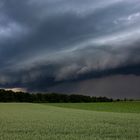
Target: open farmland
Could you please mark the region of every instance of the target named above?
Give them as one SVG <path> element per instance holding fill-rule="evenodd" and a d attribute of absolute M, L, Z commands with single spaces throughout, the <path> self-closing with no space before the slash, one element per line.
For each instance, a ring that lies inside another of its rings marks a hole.
<path fill-rule="evenodd" d="M 106 108 L 102 111 L 98 111 L 98 109 L 95 111 L 91 109 L 86 110 L 86 108 L 80 107 L 78 103 L 76 107 L 71 108 L 61 107 L 54 106 L 54 104 L 40 104 L 18 103 L 9 103 L 5 104 L 1 103 L 0 106 L 0 140 L 140 140 L 140 115 L 138 110 L 140 109 L 140 103 L 137 104 L 137 110 L 133 107 L 131 108 L 135 111 L 131 111 L 128 112 L 126 108 L 126 112 L 122 110 L 120 114 L 118 111 L 110 112 Z M 86 104 L 89 106 L 88 108 L 93 108 L 94 104 Z M 121 109 L 124 107 L 120 104 Z M 100 103 L 95 107 L 100 106 Z M 63 106 L 65 104 L 58 104 Z M 107 102 L 103 104 L 108 104 Z M 75 107 L 76 104 L 73 104 Z M 81 104 L 83 107 L 84 104 Z"/>
<path fill-rule="evenodd" d="M 111 112 L 127 113 L 140 113 L 140 101 L 129 101 L 125 102 L 124 101 L 120 102 L 104 102 L 100 103 L 102 102 L 98 103 L 60 103 L 62 104 L 58 103 L 48 104 L 49 105 L 57 106 L 58 107 L 71 108 L 75 109 L 90 110 L 96 111 Z"/>

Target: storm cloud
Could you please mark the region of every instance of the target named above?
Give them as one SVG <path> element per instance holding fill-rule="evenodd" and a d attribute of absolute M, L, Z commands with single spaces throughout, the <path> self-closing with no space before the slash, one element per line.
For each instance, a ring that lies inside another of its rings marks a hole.
<path fill-rule="evenodd" d="M 90 82 L 103 79 L 107 77 L 112 81 L 112 76 L 122 75 L 121 76 L 118 81 L 124 77 L 132 75 L 134 76 L 133 80 L 139 79 L 140 71 L 140 5 L 139 0 L 86 0 L 39 0 L 26 0 L 22 1 L 16 0 L 2 0 L 0 3 L 0 62 L 1 66 L 0 71 L 0 87 L 5 88 L 23 88 L 33 92 L 36 91 L 51 91 L 57 86 L 64 90 L 67 83 L 73 84 L 78 82 L 78 88 L 80 83 L 89 80 Z M 101 93 L 96 90 L 92 89 L 91 90 L 87 90 L 89 94 L 94 92 L 97 96 Z M 111 91 L 116 90 L 117 86 L 112 86 Z M 78 91 L 74 88 L 70 88 L 73 93 Z M 115 97 L 120 97 L 120 93 L 116 93 Z M 140 93 L 136 92 L 137 96 L 134 97 L 140 97 Z M 126 89 L 125 85 L 122 90 Z M 128 86 L 132 86 L 129 82 Z M 137 91 L 139 91 L 139 87 L 137 87 Z M 129 96 L 132 93 L 128 93 Z M 95 89 L 98 89 L 94 86 Z M 106 95 L 107 90 L 105 92 Z"/>

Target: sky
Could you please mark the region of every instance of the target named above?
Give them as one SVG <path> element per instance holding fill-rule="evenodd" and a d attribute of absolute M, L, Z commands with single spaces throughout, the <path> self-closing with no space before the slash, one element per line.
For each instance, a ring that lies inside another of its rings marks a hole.
<path fill-rule="evenodd" d="M 1 0 L 0 3 L 0 87 L 7 89 L 20 89 L 24 91 L 35 92 L 58 92 L 70 94 L 81 94 L 95 96 L 106 96 L 116 98 L 140 98 L 140 29 L 140 0 L 26 0 L 22 1 L 16 0 Z"/>

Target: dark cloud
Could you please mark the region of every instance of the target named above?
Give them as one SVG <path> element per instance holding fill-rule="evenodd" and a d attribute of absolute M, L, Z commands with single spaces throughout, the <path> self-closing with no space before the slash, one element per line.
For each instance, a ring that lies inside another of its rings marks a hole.
<path fill-rule="evenodd" d="M 140 76 L 128 75 L 117 75 L 115 76 L 103 77 L 98 79 L 94 79 L 86 80 L 78 82 L 70 82 L 57 85 L 49 88 L 48 90 L 52 92 L 57 92 L 71 94 L 71 93 L 75 94 L 81 94 L 95 96 L 105 96 L 113 98 L 126 98 L 126 97 L 130 99 L 139 99 L 140 97 L 140 90 L 139 86 L 140 80 Z"/>
<path fill-rule="evenodd" d="M 27 0 L 23 1 L 15 0 L 7 1 L 9 0 L 4 0 L 0 2 L 0 62 L 1 66 L 0 73 L 0 86 L 9 88 L 20 87 L 26 88 L 31 91 L 46 91 L 51 88 L 58 85 L 62 85 L 66 83 L 79 82 L 90 79 L 101 79 L 108 76 L 115 75 L 131 75 L 140 76 L 140 48 L 139 44 L 140 34 L 140 5 L 138 0 L 130 1 L 132 0 L 107 0 L 109 1 L 101 0 L 100 1 L 94 0 L 86 0 L 88 1 L 80 0 L 45 0 Z"/>

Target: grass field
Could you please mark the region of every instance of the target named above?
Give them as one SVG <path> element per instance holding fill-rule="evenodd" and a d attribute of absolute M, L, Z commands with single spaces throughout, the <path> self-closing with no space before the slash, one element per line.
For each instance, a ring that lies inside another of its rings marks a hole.
<path fill-rule="evenodd" d="M 136 104 L 132 107 L 130 103 L 122 103 L 114 108 L 115 105 L 110 104 L 112 107 L 108 107 L 110 103 L 86 104 L 33 104 L 21 103 L 23 104 L 18 103 L 0 104 L 0 140 L 140 140 L 140 103 L 134 102 L 132 104 Z M 121 108 L 119 112 L 117 108 Z M 62 107 L 56 107 L 60 105 Z"/>
<path fill-rule="evenodd" d="M 111 102 L 103 103 L 105 102 L 101 103 L 60 103 L 62 104 L 58 103 L 48 104 L 49 105 L 57 106 L 58 107 L 71 108 L 75 109 L 90 110 L 96 111 L 111 112 L 127 113 L 140 113 L 140 103 L 139 101 L 135 102 L 137 101 L 129 101 L 127 102 Z"/>

